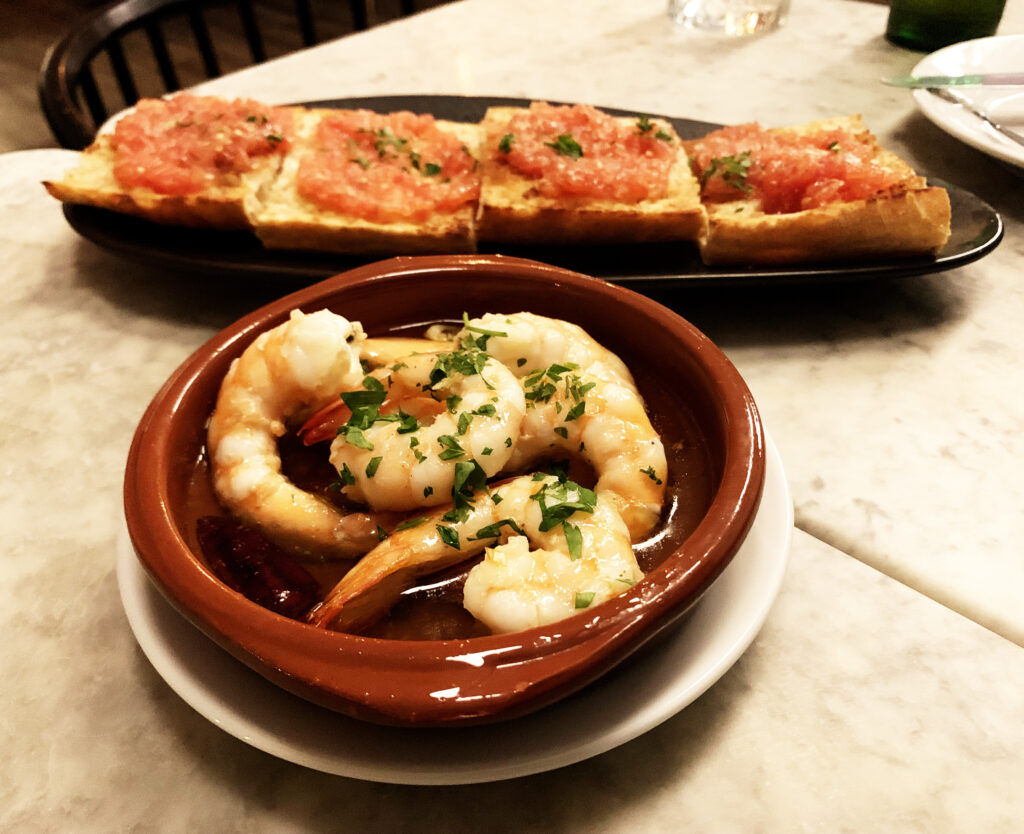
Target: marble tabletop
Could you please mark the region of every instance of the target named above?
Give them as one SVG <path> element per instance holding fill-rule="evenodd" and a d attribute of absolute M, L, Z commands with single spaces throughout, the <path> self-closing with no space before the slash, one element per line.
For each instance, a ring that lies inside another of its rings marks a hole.
<path fill-rule="evenodd" d="M 711 334 L 747 378 L 784 462 L 795 505 L 796 528 L 783 588 L 755 642 L 718 683 L 682 712 L 631 742 L 568 768 L 488 784 L 429 788 L 375 783 L 320 773 L 264 753 L 209 722 L 173 692 L 141 652 L 124 615 L 115 574 L 123 463 L 136 422 L 155 391 L 181 360 L 218 329 L 277 294 L 280 288 L 130 263 L 77 237 L 39 183 L 75 160 L 71 152 L 44 150 L 0 155 L 0 255 L 8 316 L 0 335 L 4 469 L 0 510 L 8 542 L 0 566 L 0 743 L 0 831 L 337 831 L 560 832 L 1019 831 L 1024 805 L 1015 788 L 1024 767 L 1024 588 L 1022 490 L 1017 475 L 1024 410 L 1020 389 L 1024 295 L 1018 277 L 1024 240 L 1020 179 L 938 130 L 916 113 L 909 95 L 880 86 L 873 79 L 907 70 L 921 57 L 883 41 L 885 7 L 855 0 L 796 0 L 787 26 L 766 38 L 725 43 L 672 29 L 659 2 L 466 0 L 213 82 L 208 90 L 280 101 L 397 93 L 456 93 L 583 101 L 722 122 L 788 123 L 858 111 L 883 140 L 923 170 L 975 192 L 1002 213 L 1007 238 L 989 257 L 955 271 L 889 281 L 651 292 Z M 1001 32 L 1024 32 L 1024 6 L 1010 0 Z"/>

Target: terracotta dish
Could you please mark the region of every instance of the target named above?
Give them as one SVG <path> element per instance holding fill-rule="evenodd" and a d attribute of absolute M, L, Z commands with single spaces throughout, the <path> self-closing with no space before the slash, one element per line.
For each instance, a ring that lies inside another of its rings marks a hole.
<path fill-rule="evenodd" d="M 359 719 L 394 725 L 451 726 L 508 719 L 531 712 L 577 691 L 612 669 L 669 627 L 687 627 L 680 621 L 719 575 L 744 540 L 758 507 L 764 479 L 764 440 L 757 411 L 747 387 L 731 363 L 703 334 L 670 310 L 628 289 L 536 262 L 500 257 L 455 256 L 394 259 L 355 269 L 289 295 L 246 316 L 199 348 L 161 388 L 140 422 L 126 464 L 125 511 L 132 544 L 148 573 L 176 608 L 219 645 L 272 682 L 305 699 Z M 661 533 L 659 561 L 637 585 L 613 599 L 557 624 L 517 633 L 452 640 L 405 640 L 365 637 L 320 629 L 264 609 L 219 581 L 205 563 L 195 539 L 196 511 L 190 497 L 204 445 L 206 422 L 227 367 L 259 333 L 283 322 L 294 307 L 309 312 L 326 307 L 362 324 L 370 335 L 385 335 L 414 324 L 461 320 L 462 314 L 529 312 L 574 321 L 628 362 L 670 455 L 687 448 L 701 471 L 669 471 L 667 517 L 690 518 L 684 526 L 667 522 Z M 704 479 L 703 498 L 688 499 L 687 482 Z"/>

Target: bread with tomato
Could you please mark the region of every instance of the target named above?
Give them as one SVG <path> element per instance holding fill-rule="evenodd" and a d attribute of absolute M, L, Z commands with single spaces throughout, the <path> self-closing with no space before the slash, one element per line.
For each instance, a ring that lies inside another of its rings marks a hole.
<path fill-rule="evenodd" d="M 671 125 L 662 119 L 642 117 L 616 117 L 586 105 L 558 106 L 535 101 L 529 108 L 489 107 L 482 122 L 481 168 L 482 180 L 477 234 L 480 240 L 532 244 L 564 244 L 636 243 L 695 239 L 705 225 L 698 184 L 689 168 L 683 146 Z"/>
<path fill-rule="evenodd" d="M 248 229 L 262 189 L 276 176 L 289 147 L 295 108 L 273 107 L 246 99 L 231 100 L 181 93 L 159 99 L 142 99 L 81 153 L 78 164 L 60 179 L 43 182 L 50 194 L 63 202 L 94 206 L 164 224 L 220 229 Z"/>
<path fill-rule="evenodd" d="M 709 221 L 697 239 L 702 260 L 709 265 L 774 265 L 936 254 L 950 235 L 951 208 L 948 195 L 944 188 L 931 186 L 898 156 L 882 148 L 858 116 L 849 116 L 792 127 L 765 129 L 755 124 L 728 127 L 686 144 Z"/>
<path fill-rule="evenodd" d="M 267 248 L 296 249 L 382 255 L 439 252 L 472 252 L 475 248 L 474 220 L 480 186 L 476 152 L 479 126 L 438 120 L 409 112 L 382 114 L 365 110 L 313 109 L 306 110 L 299 118 L 295 141 L 274 183 L 263 192 L 261 205 L 252 217 L 253 230 Z"/>

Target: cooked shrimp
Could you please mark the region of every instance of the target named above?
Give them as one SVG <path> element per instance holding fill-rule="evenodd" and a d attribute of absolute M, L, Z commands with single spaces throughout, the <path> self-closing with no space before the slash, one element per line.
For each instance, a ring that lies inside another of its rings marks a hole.
<path fill-rule="evenodd" d="M 571 552 L 566 529 L 560 524 L 544 532 L 543 514 L 536 502 L 529 503 L 523 528 L 525 535 L 512 536 L 506 543 L 486 549 L 485 559 L 470 570 L 464 586 L 464 607 L 495 633 L 518 631 L 559 621 L 616 596 L 640 580 L 642 575 L 631 546 L 630 534 L 618 513 L 604 496 L 596 495 L 594 510 L 589 514 L 578 511 L 568 518 L 578 531 L 579 556 Z"/>
<path fill-rule="evenodd" d="M 502 470 L 511 455 L 525 409 L 524 393 L 515 376 L 504 366 L 476 350 L 437 355 L 412 355 L 364 379 L 364 390 L 341 395 L 351 409 L 351 418 L 331 445 L 330 461 L 341 475 L 343 494 L 376 510 L 407 510 L 450 502 L 457 478 L 478 466 L 486 480 Z M 398 409 L 398 413 L 380 413 L 385 402 Z"/>
<path fill-rule="evenodd" d="M 221 503 L 238 518 L 258 528 L 279 545 L 299 554 L 317 553 L 325 556 L 350 557 L 361 555 L 376 543 L 378 519 L 364 513 L 345 514 L 321 499 L 296 487 L 283 474 L 276 440 L 286 432 L 286 421 L 303 415 L 338 396 L 338 391 L 356 386 L 364 375 L 359 359 L 359 344 L 365 336 L 360 325 L 325 310 L 306 315 L 295 309 L 288 321 L 258 336 L 232 364 L 223 381 L 208 429 L 208 446 L 213 487 Z"/>
<path fill-rule="evenodd" d="M 596 491 L 615 503 L 635 542 L 651 531 L 659 520 L 664 499 L 667 464 L 663 445 L 652 425 L 631 375 L 622 361 L 574 324 L 525 313 L 504 316 L 491 314 L 468 322 L 459 340 L 486 337 L 486 351 L 521 377 L 528 407 L 507 468 L 520 472 L 559 449 L 583 458 L 597 474 Z"/>
<path fill-rule="evenodd" d="M 454 346 L 450 340 L 438 340 L 427 338 L 403 337 L 368 337 L 360 343 L 360 358 L 364 360 L 373 368 L 392 364 L 405 357 L 415 354 L 426 354 L 452 351 Z"/>
<path fill-rule="evenodd" d="M 527 570 L 523 543 L 498 545 L 471 571 L 467 580 L 465 607 L 494 631 L 514 630 L 556 621 L 625 590 L 642 577 L 632 551 L 629 534 L 613 506 L 593 492 L 556 476 L 521 476 L 494 487 L 489 494 L 479 490 L 466 494 L 453 507 L 434 511 L 406 522 L 356 564 L 308 617 L 311 623 L 344 631 L 360 631 L 386 613 L 416 578 L 456 564 L 511 536 L 534 543 L 541 549 L 527 554 L 538 561 L 534 571 Z"/>
<path fill-rule="evenodd" d="M 455 338 L 460 341 L 484 336 L 482 346 L 490 355 L 510 368 L 520 377 L 526 377 L 537 370 L 555 365 L 575 365 L 577 370 L 606 380 L 619 382 L 635 391 L 633 377 L 623 361 L 593 338 L 581 327 L 569 322 L 525 312 L 506 315 L 490 313 L 466 322 L 466 326 Z"/>

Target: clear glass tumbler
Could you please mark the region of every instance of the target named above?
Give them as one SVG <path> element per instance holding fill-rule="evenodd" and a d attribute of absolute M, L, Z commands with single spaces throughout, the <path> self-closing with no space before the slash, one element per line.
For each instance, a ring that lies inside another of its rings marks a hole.
<path fill-rule="evenodd" d="M 790 0 L 669 0 L 668 15 L 673 22 L 687 28 L 737 37 L 767 33 L 777 28 L 784 22 L 790 8 Z"/>

